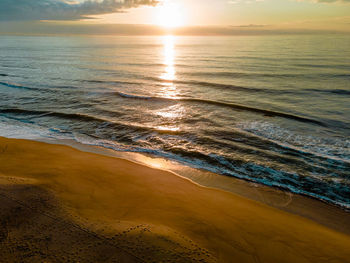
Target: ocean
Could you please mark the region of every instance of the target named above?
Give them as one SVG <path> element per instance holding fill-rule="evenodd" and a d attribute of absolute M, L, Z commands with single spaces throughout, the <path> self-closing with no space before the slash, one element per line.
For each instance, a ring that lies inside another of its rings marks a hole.
<path fill-rule="evenodd" d="M 200 37 L 165 36 L 0 36 L 0 136 L 15 138 L 35 139 L 74 140 L 80 143 L 99 146 L 118 151 L 143 153 L 166 158 L 191 167 L 207 170 L 223 176 L 230 176 L 312 197 L 349 209 L 350 199 L 350 37 L 345 35 L 286 35 L 264 36 Z"/>

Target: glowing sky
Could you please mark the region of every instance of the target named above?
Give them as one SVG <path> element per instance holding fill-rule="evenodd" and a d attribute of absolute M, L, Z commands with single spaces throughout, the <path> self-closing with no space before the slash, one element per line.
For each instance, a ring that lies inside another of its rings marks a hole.
<path fill-rule="evenodd" d="M 178 8 L 174 9 L 181 14 L 180 20 L 182 24 L 189 25 L 254 25 L 277 25 L 300 24 L 314 24 L 311 26 L 329 26 L 350 27 L 350 1 L 343 1 L 330 3 L 326 0 L 317 2 L 316 1 L 278 0 L 178 0 L 166 0 Z M 137 24 L 153 24 L 157 22 L 157 18 L 163 9 L 162 5 L 155 7 L 142 7 L 130 10 L 129 13 L 105 15 L 103 20 L 104 22 L 125 23 L 132 21 Z M 332 25 L 328 25 L 329 21 Z"/>
<path fill-rule="evenodd" d="M 350 31 L 350 0 L 217 0 L 15 0 L 0 0 L 0 33 L 6 27 L 10 28 L 13 23 L 21 24 L 35 23 L 42 21 L 59 25 L 70 23 L 75 25 L 94 24 L 122 24 L 155 25 L 166 27 L 215 26 L 231 26 L 244 28 L 253 27 L 257 28 L 286 29 L 290 28 L 297 29 L 313 29 Z"/>

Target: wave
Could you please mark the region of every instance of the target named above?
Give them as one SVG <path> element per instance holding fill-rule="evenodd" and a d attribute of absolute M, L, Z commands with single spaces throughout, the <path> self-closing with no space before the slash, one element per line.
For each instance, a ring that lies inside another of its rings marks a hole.
<path fill-rule="evenodd" d="M 333 89 L 335 90 L 329 89 L 324 89 L 326 90 L 320 89 L 306 89 L 307 91 L 311 91 L 321 93 L 329 93 L 341 95 L 350 95 L 350 90 L 338 89 Z"/>
<path fill-rule="evenodd" d="M 70 113 L 54 112 L 50 111 L 32 110 L 28 110 L 16 108 L 8 108 L 4 109 L 0 109 L 0 113 L 6 114 L 10 113 L 11 114 L 32 115 L 35 115 L 31 118 L 27 118 L 27 119 L 31 119 L 45 116 L 49 116 L 61 118 L 65 118 L 78 120 L 93 121 L 97 121 L 102 122 L 106 121 L 106 120 L 87 115 L 75 113 Z"/>
<path fill-rule="evenodd" d="M 166 80 L 161 78 L 149 77 L 144 77 L 144 79 L 149 80 L 168 83 L 182 84 L 187 85 L 194 85 L 198 86 L 215 88 L 226 89 L 230 89 L 248 91 L 254 91 L 259 92 L 266 91 L 266 90 L 258 88 L 246 87 L 236 85 L 228 84 L 217 83 L 213 82 L 199 81 L 191 80 L 187 81 L 181 80 Z"/>
<path fill-rule="evenodd" d="M 341 95 L 350 95 L 350 90 L 338 89 L 333 89 L 335 90 L 329 89 L 324 90 L 322 89 L 302 89 L 298 90 L 294 89 L 285 89 L 281 90 L 271 89 L 259 88 L 240 86 L 231 84 L 227 84 L 211 82 L 191 80 L 187 81 L 181 80 L 165 80 L 160 78 L 156 78 L 152 77 L 153 78 L 143 78 L 146 79 L 161 82 L 187 85 L 191 85 L 211 88 L 222 89 L 228 89 L 237 91 L 250 92 L 260 93 L 277 94 L 296 94 L 300 93 L 301 94 L 305 94 L 305 92 L 328 93 L 336 94 Z M 332 76 L 345 76 L 350 79 L 350 75 L 345 74 L 337 75 L 329 75 Z M 289 75 L 286 74 L 281 74 L 277 76 L 285 77 Z M 247 77 L 251 77 L 248 73 Z M 262 74 L 267 76 L 269 74 Z"/>
<path fill-rule="evenodd" d="M 200 72 L 187 72 L 181 73 L 182 75 L 202 77 L 207 77 L 209 76 L 214 77 L 218 77 L 241 78 L 257 78 L 261 77 L 276 78 L 316 78 L 343 78 L 348 79 L 350 78 L 350 74 L 341 74 L 323 73 L 314 74 L 316 73 L 303 74 L 301 73 L 294 74 L 296 73 L 265 73 L 243 72 L 231 72 L 227 71 L 211 72 L 204 71 Z"/>
<path fill-rule="evenodd" d="M 293 66 L 301 67 L 316 68 L 320 68 L 335 69 L 350 70 L 350 65 L 346 65 L 345 63 L 344 65 L 338 64 L 340 65 L 325 64 L 319 63 L 321 64 L 305 64 L 300 63 L 296 64 L 293 64 Z"/>
<path fill-rule="evenodd" d="M 257 92 L 275 92 L 270 90 L 257 88 L 239 86 L 230 84 L 225 84 L 210 82 L 200 81 L 190 80 L 192 81 L 174 80 L 167 80 L 160 78 L 154 77 L 136 76 L 144 80 L 148 80 L 153 81 L 164 83 L 171 83 L 187 85 L 194 85 L 198 86 L 215 88 L 224 89 L 231 89 L 244 91 Z M 82 80 L 80 81 L 89 83 L 106 84 L 119 84 L 124 85 L 122 84 L 133 85 L 142 85 L 146 84 L 141 82 L 121 81 L 120 81 L 98 80 Z"/>
<path fill-rule="evenodd" d="M 130 63 L 119 63 L 119 65 L 133 66 L 148 67 L 162 67 L 167 66 L 163 63 L 151 63 L 147 62 L 143 63 L 134 63 L 128 62 Z M 174 67 L 189 68 L 193 67 L 189 64 L 186 64 L 174 63 Z"/>
<path fill-rule="evenodd" d="M 227 107 L 233 109 L 241 110 L 246 111 L 263 114 L 267 116 L 276 117 L 281 117 L 298 121 L 316 124 L 324 127 L 328 127 L 325 123 L 312 119 L 308 118 L 287 113 L 251 107 L 238 104 L 222 102 L 210 100 L 191 98 L 165 98 L 161 97 L 143 96 L 133 95 L 117 92 L 120 97 L 133 99 L 146 100 L 162 101 L 177 102 L 188 102 L 213 105 L 221 107 Z"/>
<path fill-rule="evenodd" d="M 76 90 L 80 89 L 80 87 L 71 85 L 59 85 L 55 86 L 52 86 L 56 89 L 59 89 Z"/>
<path fill-rule="evenodd" d="M 229 89 L 238 91 L 258 93 L 277 94 L 303 94 L 311 92 L 320 93 L 326 93 L 340 95 L 350 95 L 350 90 L 340 89 L 302 89 L 298 90 L 292 89 L 285 89 L 281 90 L 249 87 L 240 86 L 236 85 L 211 82 L 190 80 L 191 81 L 177 80 L 165 80 L 160 78 L 148 77 L 143 77 L 143 79 L 155 81 L 165 83 L 171 83 L 187 85 L 192 85 L 211 88 L 222 89 Z M 94 80 L 93 80 L 83 80 L 83 82 L 94 83 L 121 85 L 141 85 L 146 84 L 141 82 L 119 81 Z M 277 76 L 285 77 L 289 74 L 281 74 Z M 266 76 L 270 74 L 268 74 L 261 74 Z M 350 76 L 345 74 L 343 76 Z"/>
<path fill-rule="evenodd" d="M 81 80 L 81 82 L 93 83 L 100 84 L 120 84 L 137 85 L 142 85 L 143 83 L 138 82 L 122 81 L 117 81 L 101 80 Z"/>
<path fill-rule="evenodd" d="M 87 123 L 91 123 L 106 124 L 113 126 L 115 126 L 115 128 L 133 130 L 133 132 L 146 132 L 155 131 L 159 134 L 169 134 L 173 135 L 176 134 L 185 133 L 178 130 L 164 129 L 157 128 L 138 125 L 127 123 L 127 124 L 119 122 L 113 121 L 103 118 L 84 114 L 78 113 L 66 113 L 53 111 L 35 110 L 29 110 L 17 108 L 7 108 L 3 109 L 0 109 L 0 114 L 10 114 L 23 115 L 27 117 L 24 119 L 18 118 L 14 118 L 14 119 L 23 121 L 28 122 L 36 118 L 47 117 L 54 117 L 62 119 L 66 119 L 78 121 L 83 121 Z"/>
<path fill-rule="evenodd" d="M 181 74 L 183 75 L 201 77 L 209 77 L 207 76 L 214 77 L 228 77 L 233 78 L 262 77 L 283 77 L 285 78 L 290 77 L 294 78 L 302 75 L 300 74 L 285 74 L 271 73 L 273 74 L 265 73 L 261 73 L 231 72 L 225 71 L 215 72 L 209 71 L 211 72 L 204 71 L 200 72 L 186 72 Z"/>
<path fill-rule="evenodd" d="M 9 76 L 8 74 L 0 73 L 0 76 L 6 77 Z"/>
<path fill-rule="evenodd" d="M 54 86 L 50 86 L 46 88 L 41 88 L 31 87 L 15 83 L 4 82 L 0 82 L 0 85 L 2 85 L 10 88 L 19 89 L 29 90 L 34 91 L 38 91 L 48 93 L 64 92 L 62 91 L 65 90 L 69 91 L 70 94 L 75 93 L 83 93 L 84 91 L 78 89 L 81 89 L 77 86 L 60 85 Z"/>
<path fill-rule="evenodd" d="M 177 99 L 164 98 L 160 97 L 144 96 L 129 94 L 124 93 L 120 92 L 116 92 L 120 97 L 136 99 L 147 100 L 158 100 L 163 101 L 163 100 L 165 101 L 170 100 L 172 101 Z"/>
<path fill-rule="evenodd" d="M 18 84 L 11 83 L 5 82 L 0 82 L 0 85 L 6 86 L 12 88 L 22 89 L 33 90 L 39 90 L 41 89 L 31 87 L 25 86 Z"/>
<path fill-rule="evenodd" d="M 230 84 L 217 83 L 213 82 L 190 80 L 187 81 L 183 80 L 167 80 L 159 78 L 153 77 L 140 77 L 145 80 L 149 80 L 164 83 L 170 83 L 186 85 L 191 85 L 211 88 L 222 89 L 224 90 L 227 89 L 238 91 L 259 93 L 276 94 L 304 94 L 308 92 L 323 93 L 327 93 L 341 95 L 350 95 L 350 90 L 340 89 L 302 89 L 298 90 L 292 89 L 284 89 L 282 90 L 248 87 Z M 94 80 L 93 80 L 83 80 L 83 82 L 103 84 L 128 85 L 143 85 L 146 84 L 141 82 L 121 81 Z M 247 77 L 251 77 L 255 75 L 255 74 L 242 73 L 222 72 L 223 75 L 228 74 L 229 76 L 242 75 L 247 75 Z M 350 75 L 344 74 L 322 74 L 325 76 L 334 76 L 332 77 L 342 76 L 350 79 Z M 297 77 L 301 75 L 295 74 L 278 74 L 277 77 Z M 258 74 L 256 75 L 265 76 L 276 76 L 273 74 L 264 74 L 266 73 Z M 202 73 L 206 76 L 211 73 L 205 72 L 207 73 Z M 216 73 L 212 73 L 213 75 L 218 74 Z"/>

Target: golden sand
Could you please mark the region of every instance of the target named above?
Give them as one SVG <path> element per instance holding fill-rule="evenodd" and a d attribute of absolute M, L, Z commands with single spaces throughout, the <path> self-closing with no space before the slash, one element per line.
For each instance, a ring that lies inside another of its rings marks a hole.
<path fill-rule="evenodd" d="M 307 262 L 350 262 L 350 236 L 336 231 L 297 215 L 291 214 L 224 191 L 202 187 L 172 173 L 143 166 L 126 160 L 83 152 L 67 146 L 49 144 L 31 141 L 0 138 L 0 258 L 5 262 L 53 262 L 58 261 L 91 262 L 255 262 L 277 263 L 282 262 L 300 263 Z"/>

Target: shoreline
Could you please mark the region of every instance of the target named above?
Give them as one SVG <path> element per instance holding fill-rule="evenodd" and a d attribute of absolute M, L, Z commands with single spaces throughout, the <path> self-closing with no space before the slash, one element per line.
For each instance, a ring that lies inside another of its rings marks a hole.
<path fill-rule="evenodd" d="M 335 230 L 350 235 L 350 211 L 344 208 L 310 196 L 295 193 L 238 178 L 221 175 L 187 166 L 174 161 L 141 153 L 119 152 L 114 150 L 101 147 L 84 144 L 71 140 L 58 140 L 56 139 L 50 140 L 43 139 L 38 141 L 55 145 L 56 144 L 65 145 L 83 151 L 122 159 L 153 168 L 168 171 L 201 186 L 221 190 L 235 194 L 251 200 L 256 201 L 275 208 L 310 219 L 318 223 Z"/>
<path fill-rule="evenodd" d="M 101 258 L 101 245 L 113 257 L 126 257 L 125 262 L 145 262 L 161 260 L 172 262 L 232 262 L 233 257 L 238 262 L 340 262 L 346 262 L 350 256 L 350 236 L 345 230 L 334 230 L 325 226 L 327 222 L 317 222 L 290 210 L 307 210 L 314 205 L 314 213 L 328 211 L 328 216 L 332 215 L 339 219 L 343 217 L 339 210 L 334 216 L 334 208 L 301 198 L 293 197 L 286 207 L 287 212 L 267 204 L 248 196 L 196 184 L 180 175 L 159 169 L 152 168 L 127 160 L 84 151 L 69 146 L 17 139 L 7 139 L 0 136 L 0 162 L 1 196 L 11 197 L 8 202 L 2 201 L 0 234 L 7 233 L 6 242 L 11 249 L 14 245 L 23 246 L 23 242 L 28 243 L 29 251 L 38 251 L 37 258 L 46 253 L 48 258 L 52 257 L 53 250 L 55 254 L 66 253 L 65 246 L 71 237 L 77 242 L 77 246 L 68 246 L 72 251 L 70 259 L 83 261 L 94 257 Z M 265 199 L 270 198 L 267 203 L 275 200 L 284 195 L 276 190 L 259 188 L 257 195 L 262 194 Z M 34 237 L 42 232 L 42 224 L 51 231 L 45 232 L 48 237 L 39 243 L 47 247 L 47 252 L 33 240 L 26 240 L 27 235 Z M 23 248 L 9 250 L 4 244 L 0 251 L 6 258 L 23 257 Z M 236 192 L 244 192 L 252 186 L 232 180 Z M 20 200 L 21 209 L 13 209 L 13 200 Z M 17 217 L 26 210 L 31 216 Z M 92 236 L 99 237 L 98 245 L 94 248 L 95 240 Z M 63 228 L 58 225 L 63 221 L 68 223 Z M 11 222 L 24 221 L 11 227 Z M 91 249 L 79 251 L 86 245 Z M 344 226 L 350 222 L 344 217 Z M 43 215 L 51 215 L 47 218 L 43 220 Z M 62 229 L 70 229 L 68 234 Z M 54 219 L 61 219 L 53 222 L 47 222 Z M 65 241 L 57 244 L 57 240 Z"/>

